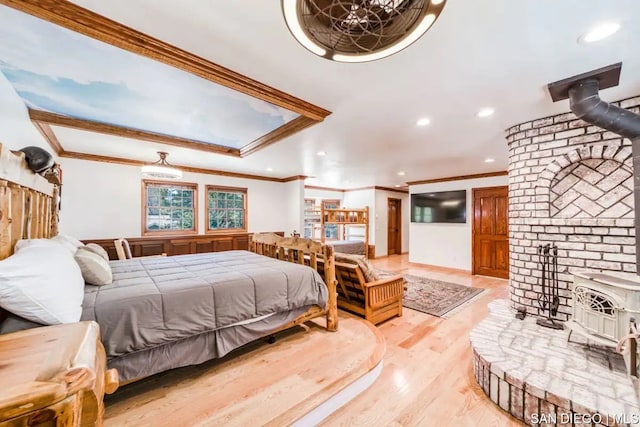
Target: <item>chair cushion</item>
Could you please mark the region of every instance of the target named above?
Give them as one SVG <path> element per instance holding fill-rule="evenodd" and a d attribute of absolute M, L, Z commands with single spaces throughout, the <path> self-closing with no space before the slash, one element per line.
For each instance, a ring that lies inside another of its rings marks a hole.
<path fill-rule="evenodd" d="M 359 255 L 340 253 L 335 253 L 335 258 L 336 262 L 341 262 L 358 265 L 367 283 L 376 281 L 380 279 L 380 277 L 373 266 L 369 262 L 363 255 Z"/>

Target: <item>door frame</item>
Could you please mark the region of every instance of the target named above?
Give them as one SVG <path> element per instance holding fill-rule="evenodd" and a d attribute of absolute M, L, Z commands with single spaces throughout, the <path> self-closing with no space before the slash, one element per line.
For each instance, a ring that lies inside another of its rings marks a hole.
<path fill-rule="evenodd" d="M 507 188 L 507 207 L 508 209 L 509 194 L 508 196 L 509 185 L 501 185 L 499 186 L 482 187 L 472 188 L 471 201 L 471 207 L 472 205 L 471 214 L 471 232 L 472 230 L 471 238 L 472 250 L 471 257 L 472 265 L 471 274 L 476 276 L 475 249 L 475 236 L 476 232 L 475 227 L 475 195 L 477 190 L 487 190 L 496 189 Z M 510 252 L 509 255 L 510 258 Z"/>
<path fill-rule="evenodd" d="M 397 203 L 398 208 L 397 211 L 398 227 L 399 251 L 395 254 L 399 255 L 402 254 L 402 199 L 390 197 L 387 197 L 387 257 L 389 254 L 389 240 L 388 236 L 389 228 L 389 204 L 391 200 Z"/>

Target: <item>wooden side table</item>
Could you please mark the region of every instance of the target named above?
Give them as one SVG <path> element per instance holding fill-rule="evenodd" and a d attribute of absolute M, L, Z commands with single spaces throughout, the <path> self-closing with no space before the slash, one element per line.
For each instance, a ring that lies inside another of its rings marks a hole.
<path fill-rule="evenodd" d="M 118 376 L 115 370 L 106 370 L 106 355 L 100 339 L 99 326 L 93 321 L 37 328 L 0 336 L 0 427 L 47 426 L 102 426 L 104 410 L 103 397 L 105 393 L 112 393 L 118 388 Z"/>

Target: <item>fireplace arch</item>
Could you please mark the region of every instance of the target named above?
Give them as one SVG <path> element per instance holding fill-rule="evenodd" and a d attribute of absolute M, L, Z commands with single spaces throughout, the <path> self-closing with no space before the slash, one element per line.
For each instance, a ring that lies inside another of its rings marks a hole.
<path fill-rule="evenodd" d="M 536 183 L 535 194 L 539 210 L 545 212 L 547 218 L 581 218 L 585 219 L 610 218 L 633 218 L 633 172 L 631 148 L 617 142 L 576 147 L 557 157 L 542 170 Z"/>

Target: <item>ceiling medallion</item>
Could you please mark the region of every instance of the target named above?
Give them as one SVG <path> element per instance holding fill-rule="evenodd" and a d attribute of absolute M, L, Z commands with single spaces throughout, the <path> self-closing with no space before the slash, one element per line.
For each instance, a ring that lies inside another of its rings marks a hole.
<path fill-rule="evenodd" d="M 182 179 L 182 171 L 170 165 L 166 160 L 168 153 L 164 152 L 158 152 L 160 159 L 154 163 L 142 166 L 141 172 L 144 177 L 160 179 Z"/>
<path fill-rule="evenodd" d="M 394 54 L 407 47 L 423 35 L 438 18 L 446 4 L 446 0 L 282 0 L 282 8 L 286 23 L 293 36 L 308 50 L 319 56 L 339 62 L 365 62 L 380 59 Z"/>

